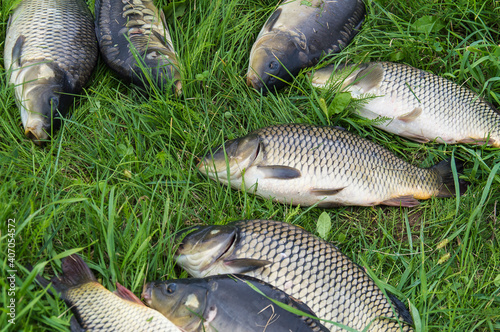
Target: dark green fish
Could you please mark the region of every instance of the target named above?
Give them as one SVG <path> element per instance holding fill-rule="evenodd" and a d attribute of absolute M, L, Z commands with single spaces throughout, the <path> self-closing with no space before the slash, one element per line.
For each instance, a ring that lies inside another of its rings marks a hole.
<path fill-rule="evenodd" d="M 305 206 L 316 204 L 323 207 L 329 207 L 341 205 L 353 205 L 370 206 L 379 204 L 411 207 L 419 204 L 418 199 L 428 199 L 433 196 L 448 197 L 455 195 L 455 188 L 450 162 L 445 160 L 432 167 L 424 169 L 409 164 L 381 146 L 344 130 L 332 127 L 318 127 L 302 124 L 285 124 L 260 129 L 244 137 L 228 141 L 213 154 L 208 153 L 198 166 L 200 171 L 206 174 L 211 178 L 237 189 L 246 188 L 249 192 L 284 203 Z M 460 181 L 460 194 L 466 190 L 467 183 Z M 462 164 L 457 162 L 457 171 L 461 170 Z"/>
<path fill-rule="evenodd" d="M 181 87 L 179 67 L 176 55 L 163 12 L 157 9 L 152 0 L 96 0 L 95 4 L 96 22 L 96 31 L 100 49 L 106 63 L 119 75 L 125 80 L 142 87 L 147 87 L 152 83 L 161 88 L 170 86 L 176 93 L 181 94 Z"/>
<path fill-rule="evenodd" d="M 304 68 L 314 65 L 322 55 L 338 52 L 348 44 L 357 32 L 364 19 L 365 7 L 363 0 L 340 0 L 334 1 L 312 0 L 307 1 L 297 0 L 287 0 L 282 2 L 269 18 L 261 30 L 250 52 L 249 68 L 247 74 L 247 83 L 256 89 L 260 90 L 264 89 L 281 88 Z"/>
<path fill-rule="evenodd" d="M 84 0 L 22 0 L 10 18 L 5 43 L 4 55 L 5 67 L 10 76 L 10 83 L 14 85 L 16 100 L 21 112 L 21 117 L 26 135 L 38 144 L 47 139 L 52 131 L 60 126 L 60 118 L 65 115 L 72 104 L 74 95 L 79 93 L 88 80 L 95 66 L 98 53 L 94 25 L 91 13 Z"/>
<path fill-rule="evenodd" d="M 278 289 L 257 279 L 242 275 L 222 275 L 205 278 L 193 278 L 151 282 L 144 286 L 143 297 L 148 305 L 162 313 L 171 321 L 186 332 L 218 331 L 245 332 L 279 332 L 283 331 L 306 332 L 328 332 L 328 330 L 316 320 L 303 316 L 299 316 L 278 306 L 267 298 L 275 300 L 313 316 L 316 316 L 304 303 L 300 302 Z M 251 284 L 265 295 L 259 294 L 256 290 L 251 288 L 247 283 Z"/>
<path fill-rule="evenodd" d="M 231 273 L 243 273 L 269 283 L 308 305 L 321 319 L 325 319 L 345 325 L 360 331 L 369 326 L 368 331 L 412 331 L 412 318 L 404 304 L 391 294 L 387 297 L 362 268 L 342 253 L 333 245 L 296 226 L 281 222 L 268 220 L 244 220 L 221 226 L 195 227 L 183 240 L 176 253 L 177 263 L 195 277 L 200 277 Z M 332 331 L 341 331 L 340 327 L 324 322 L 322 323 Z"/>
<path fill-rule="evenodd" d="M 71 321 L 71 331 L 128 331 L 132 332 L 145 331 L 181 332 L 182 331 L 160 313 L 144 305 L 134 294 L 124 287 L 118 284 L 116 293 L 109 291 L 100 284 L 84 261 L 78 255 L 74 254 L 65 258 L 62 263 L 62 270 L 63 274 L 58 277 L 54 277 L 49 281 L 40 276 L 36 276 L 38 281 L 45 289 L 50 284 L 66 302 L 74 314 Z"/>

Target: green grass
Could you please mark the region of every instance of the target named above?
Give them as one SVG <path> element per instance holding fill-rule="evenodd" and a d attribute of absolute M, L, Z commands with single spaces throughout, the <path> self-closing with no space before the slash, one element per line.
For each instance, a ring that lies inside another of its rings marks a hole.
<path fill-rule="evenodd" d="M 250 48 L 262 25 L 277 2 L 250 0 L 188 1 L 184 13 L 168 19 L 183 72 L 183 94 L 179 99 L 156 90 L 146 97 L 133 88 L 121 82 L 100 62 L 90 82 L 75 103 L 63 127 L 44 148 L 37 147 L 23 135 L 12 87 L 8 86 L 4 68 L 0 72 L 0 219 L 0 304 L 8 303 L 7 284 L 7 219 L 16 219 L 16 326 L 8 326 L 4 305 L 0 314 L 0 328 L 30 331 L 63 331 L 68 329 L 71 315 L 63 301 L 44 293 L 23 267 L 31 263 L 46 276 L 60 272 L 60 258 L 76 248 L 105 286 L 112 290 L 117 281 L 139 294 L 145 281 L 166 278 L 187 277 L 186 273 L 174 266 L 172 234 L 191 224 L 218 224 L 245 218 L 270 218 L 295 223 L 313 232 L 322 209 L 295 208 L 271 202 L 227 188 L 207 179 L 197 172 L 195 165 L 209 148 L 264 126 L 289 122 L 338 125 L 387 147 L 403 159 L 425 168 L 451 156 L 466 160 L 463 178 L 472 183 L 465 195 L 455 199 L 430 199 L 414 209 L 383 207 L 344 207 L 327 210 L 334 225 L 327 238 L 357 262 L 365 267 L 410 307 L 419 331 L 500 331 L 500 171 L 500 149 L 463 145 L 418 144 L 378 130 L 350 113 L 354 105 L 328 119 L 321 110 L 320 98 L 329 105 L 335 96 L 313 90 L 305 75 L 299 76 L 292 86 L 274 95 L 262 96 L 246 87 L 245 78 Z M 320 65 L 347 61 L 397 61 L 418 67 L 448 78 L 475 91 L 498 108 L 500 101 L 500 1 L 468 1 L 380 0 L 368 4 L 368 16 L 361 32 L 342 53 L 324 60 Z M 13 0 L 4 0 L 0 13 L 0 46 L 2 50 L 8 16 Z"/>

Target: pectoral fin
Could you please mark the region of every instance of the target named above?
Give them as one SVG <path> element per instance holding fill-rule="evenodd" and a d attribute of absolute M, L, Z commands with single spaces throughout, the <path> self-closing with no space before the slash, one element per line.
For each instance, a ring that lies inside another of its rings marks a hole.
<path fill-rule="evenodd" d="M 405 114 L 398 117 L 397 118 L 397 119 L 406 123 L 407 123 L 411 122 L 415 120 L 420 116 L 422 112 L 422 108 L 420 107 L 416 107 L 410 112 Z"/>
<path fill-rule="evenodd" d="M 234 259 L 232 260 L 226 260 L 225 259 L 224 264 L 229 267 L 233 270 L 233 273 L 245 273 L 256 270 L 262 267 L 272 264 L 272 262 L 266 260 L 248 259 Z"/>
<path fill-rule="evenodd" d="M 329 196 L 337 194 L 339 192 L 345 188 L 345 187 L 341 188 L 314 188 L 310 189 L 310 193 L 313 195 L 318 196 Z"/>
<path fill-rule="evenodd" d="M 270 166 L 257 166 L 257 169 L 263 173 L 265 178 L 284 179 L 289 179 L 298 178 L 302 175 L 298 169 L 287 166 L 272 165 Z"/>
<path fill-rule="evenodd" d="M 359 86 L 365 93 L 377 86 L 382 82 L 384 75 L 384 69 L 378 64 L 372 64 L 367 66 L 367 68 L 360 71 L 357 75 L 355 80 L 354 85 Z"/>
<path fill-rule="evenodd" d="M 282 8 L 277 8 L 279 9 L 276 9 L 266 22 L 264 26 L 264 27 L 268 32 L 271 31 L 274 25 L 278 19 L 282 11 Z"/>
<path fill-rule="evenodd" d="M 25 39 L 26 38 L 22 35 L 20 35 L 16 41 L 16 42 L 12 50 L 12 63 L 17 62 L 19 67 L 20 65 L 21 67 L 21 57 L 22 47 L 24 43 Z"/>

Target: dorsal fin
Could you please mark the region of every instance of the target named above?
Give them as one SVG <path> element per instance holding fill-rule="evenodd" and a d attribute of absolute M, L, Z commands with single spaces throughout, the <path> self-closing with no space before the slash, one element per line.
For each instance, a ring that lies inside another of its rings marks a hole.
<path fill-rule="evenodd" d="M 63 274 L 59 277 L 55 277 L 51 280 L 53 285 L 56 290 L 62 293 L 68 289 L 77 286 L 90 282 L 97 282 L 96 278 L 90 269 L 80 256 L 76 254 L 73 254 L 63 259 L 62 264 L 62 268 Z"/>
<path fill-rule="evenodd" d="M 282 8 L 277 8 L 279 9 L 276 9 L 266 22 L 264 26 L 264 29 L 268 31 L 268 32 L 271 31 L 274 25 L 278 19 L 281 14 L 282 10 Z"/>
<path fill-rule="evenodd" d="M 114 294 L 123 299 L 140 305 L 144 305 L 144 304 L 138 297 L 125 287 L 120 284 L 116 281 L 116 285 L 117 289 L 114 292 Z"/>

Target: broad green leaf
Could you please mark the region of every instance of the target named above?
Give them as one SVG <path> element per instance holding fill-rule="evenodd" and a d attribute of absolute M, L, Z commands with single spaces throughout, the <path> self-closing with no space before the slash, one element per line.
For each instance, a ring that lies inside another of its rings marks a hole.
<path fill-rule="evenodd" d="M 331 219 L 327 212 L 323 212 L 319 217 L 318 219 L 317 226 L 317 231 L 320 237 L 324 239 L 326 239 L 326 238 L 328 234 L 331 229 Z"/>

